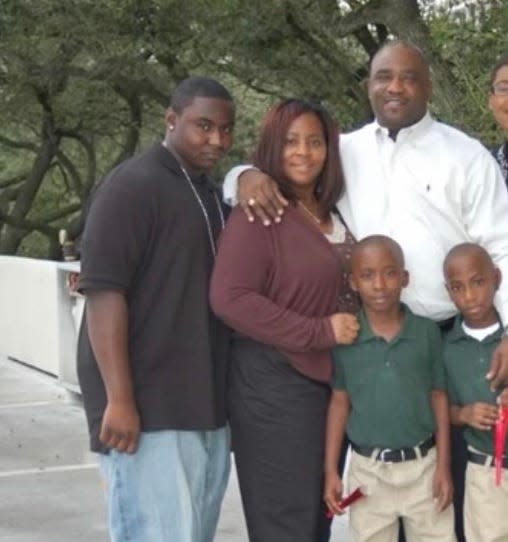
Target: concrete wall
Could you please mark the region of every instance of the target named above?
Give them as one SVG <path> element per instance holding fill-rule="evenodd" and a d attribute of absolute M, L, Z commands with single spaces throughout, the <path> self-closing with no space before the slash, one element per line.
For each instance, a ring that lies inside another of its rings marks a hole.
<path fill-rule="evenodd" d="M 67 277 L 70 271 L 79 269 L 79 263 L 66 263 L 0 255 L 0 353 L 23 362 L 55 375 L 72 386 L 77 385 L 75 373 L 75 353 L 78 328 L 82 310 L 82 299 L 68 294 Z"/>

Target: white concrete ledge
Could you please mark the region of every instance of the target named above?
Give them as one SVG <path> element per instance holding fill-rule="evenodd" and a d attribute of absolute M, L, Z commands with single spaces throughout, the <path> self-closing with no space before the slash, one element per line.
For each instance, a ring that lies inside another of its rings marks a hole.
<path fill-rule="evenodd" d="M 82 298 L 70 295 L 67 282 L 69 273 L 79 271 L 79 262 L 68 263 L 9 256 L 0 256 L 0 353 L 54 375 L 74 391 L 78 391 L 76 373 L 76 348 L 78 328 L 81 318 L 83 303 Z"/>

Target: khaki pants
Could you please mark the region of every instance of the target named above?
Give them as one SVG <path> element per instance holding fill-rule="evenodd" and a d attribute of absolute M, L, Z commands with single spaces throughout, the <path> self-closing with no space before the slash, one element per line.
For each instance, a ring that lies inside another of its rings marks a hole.
<path fill-rule="evenodd" d="M 437 453 L 433 447 L 425 457 L 398 463 L 384 463 L 352 452 L 348 478 L 349 492 L 361 485 L 366 489 L 368 496 L 353 505 L 350 511 L 350 524 L 354 542 L 397 542 L 399 529 L 398 518 L 402 518 L 407 542 L 455 542 L 453 508 L 452 504 L 441 513 L 437 512 L 432 493 L 432 484 Z"/>
<path fill-rule="evenodd" d="M 468 462 L 466 473 L 464 513 L 465 532 L 467 541 L 476 542 L 508 542 L 508 469 L 502 469 L 501 486 L 494 486 L 494 468 Z"/>

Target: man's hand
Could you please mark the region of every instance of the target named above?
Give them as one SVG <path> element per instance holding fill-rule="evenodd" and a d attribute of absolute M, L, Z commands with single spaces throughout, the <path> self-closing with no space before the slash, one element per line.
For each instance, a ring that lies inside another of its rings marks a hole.
<path fill-rule="evenodd" d="M 502 387 L 508 384 L 508 337 L 504 337 L 493 353 L 489 371 L 485 377 L 490 381 L 491 388 L 493 391 Z"/>
<path fill-rule="evenodd" d="M 323 498 L 330 512 L 334 514 L 341 515 L 345 511 L 340 508 L 339 503 L 342 497 L 343 487 L 342 481 L 336 472 L 334 473 L 330 473 L 325 475 Z"/>
<path fill-rule="evenodd" d="M 284 211 L 284 207 L 288 205 L 288 201 L 281 195 L 277 184 L 267 175 L 256 169 L 250 169 L 241 174 L 238 180 L 238 190 L 237 197 L 240 205 L 246 214 L 250 222 L 254 221 L 255 215 L 262 221 L 265 226 L 269 226 L 272 221 L 279 222 Z"/>
<path fill-rule="evenodd" d="M 335 338 L 337 344 L 352 344 L 356 338 L 360 327 L 356 316 L 348 313 L 336 313 L 331 316 L 330 320 Z"/>
<path fill-rule="evenodd" d="M 508 387 L 505 387 L 499 395 L 497 399 L 497 403 L 499 406 L 508 407 Z"/>
<path fill-rule="evenodd" d="M 459 418 L 462 424 L 471 426 L 473 428 L 485 431 L 490 430 L 496 421 L 498 414 L 498 409 L 496 406 L 482 402 L 477 402 L 463 406 L 460 411 Z"/>
<path fill-rule="evenodd" d="M 108 402 L 107 406 L 104 412 L 99 438 L 102 444 L 111 449 L 115 449 L 120 452 L 125 452 L 131 454 L 136 451 L 140 430 L 140 422 L 139 415 L 135 406 L 132 402 L 116 403 Z"/>
<path fill-rule="evenodd" d="M 433 483 L 433 496 L 436 502 L 437 511 L 440 512 L 446 509 L 452 501 L 453 495 L 453 487 L 450 474 L 450 469 L 446 466 L 437 466 L 434 474 Z"/>

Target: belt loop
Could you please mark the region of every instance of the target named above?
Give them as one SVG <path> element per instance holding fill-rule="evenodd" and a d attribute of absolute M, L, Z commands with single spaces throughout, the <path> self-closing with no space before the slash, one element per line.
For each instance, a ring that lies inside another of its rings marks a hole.
<path fill-rule="evenodd" d="M 375 448 L 369 458 L 371 465 L 376 463 L 378 456 L 380 452 L 380 448 Z"/>
<path fill-rule="evenodd" d="M 483 466 L 487 469 L 490 469 L 491 465 L 495 464 L 494 463 L 493 460 L 493 456 L 489 455 L 485 455 L 485 459 L 484 464 Z"/>
<path fill-rule="evenodd" d="M 417 459 L 421 460 L 422 458 L 422 454 L 420 446 L 416 446 L 413 448 L 415 452 L 416 458 Z"/>

